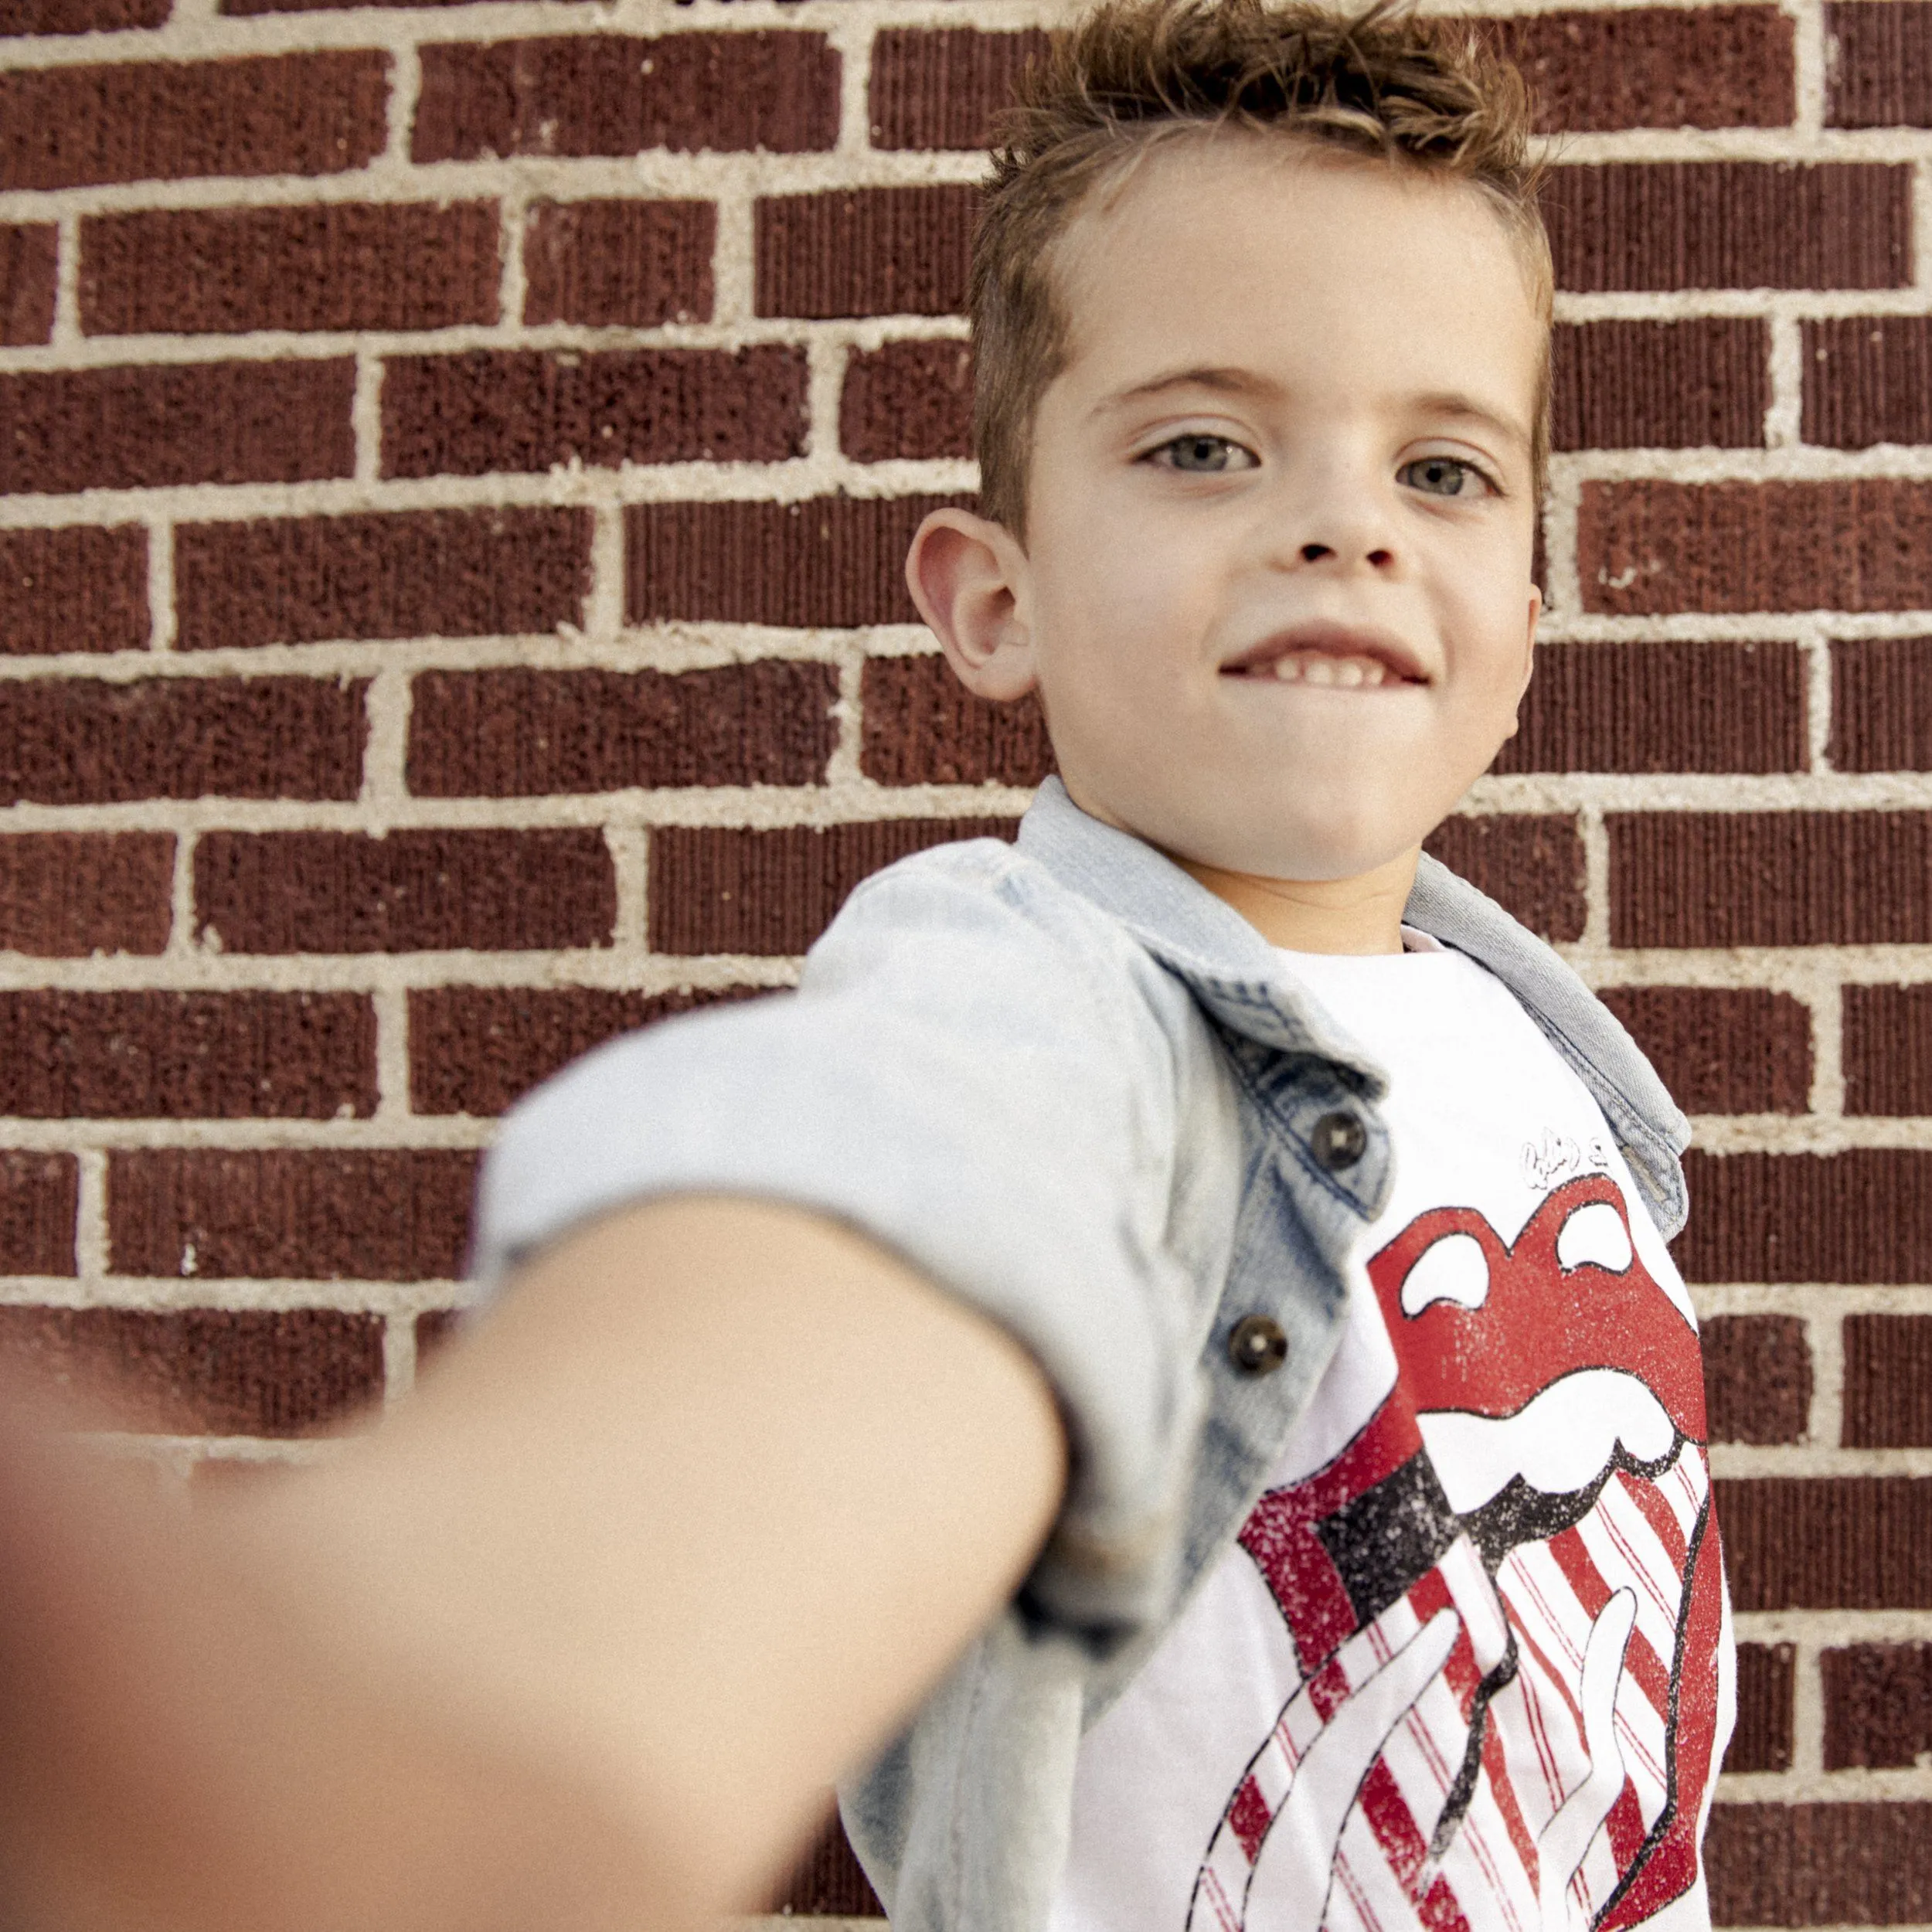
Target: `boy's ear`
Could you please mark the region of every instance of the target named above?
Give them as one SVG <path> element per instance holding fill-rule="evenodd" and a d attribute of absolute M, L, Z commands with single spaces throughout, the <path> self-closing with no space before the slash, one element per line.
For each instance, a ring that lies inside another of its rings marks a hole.
<path fill-rule="evenodd" d="M 934 633 L 956 675 L 974 695 L 997 702 L 1018 699 L 1035 687 L 1027 560 L 1022 547 L 1003 526 L 963 510 L 948 508 L 927 515 L 913 539 L 906 566 L 908 588 L 921 616 Z"/>
<path fill-rule="evenodd" d="M 1517 696 L 1519 707 L 1533 673 L 1536 638 L 1543 601 L 1539 587 L 1532 585 L 1529 592 L 1522 673 Z M 1515 736 L 1519 727 L 1519 717 L 1514 712 L 1507 736 Z"/>

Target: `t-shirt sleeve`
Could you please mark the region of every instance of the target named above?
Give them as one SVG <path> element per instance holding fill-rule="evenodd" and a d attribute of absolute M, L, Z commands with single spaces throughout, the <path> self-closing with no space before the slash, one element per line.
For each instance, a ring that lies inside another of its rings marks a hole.
<path fill-rule="evenodd" d="M 798 992 L 685 1016 L 600 1049 L 537 1092 L 509 1115 L 481 1182 L 475 1268 L 488 1290 L 532 1250 L 594 1216 L 651 1196 L 693 1192 L 737 1193 L 802 1204 L 854 1226 L 1011 1331 L 1036 1358 L 1054 1387 L 1068 1431 L 1073 1468 L 1061 1517 L 1026 1591 L 1036 1612 L 1100 1638 L 1133 1629 L 1165 1606 L 1201 1403 L 1189 1311 L 1197 1301 L 1166 1240 L 1175 1155 L 1175 1058 L 1150 978 L 1161 971 L 1101 916 L 1009 848 L 986 841 L 908 861 L 862 886 L 809 957 Z"/>

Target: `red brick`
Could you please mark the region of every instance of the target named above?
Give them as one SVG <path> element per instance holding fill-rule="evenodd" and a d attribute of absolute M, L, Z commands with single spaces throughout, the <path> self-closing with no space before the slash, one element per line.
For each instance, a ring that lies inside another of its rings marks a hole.
<path fill-rule="evenodd" d="M 1863 638 L 1835 642 L 1832 648 L 1832 710 L 1829 757 L 1834 767 L 1842 771 L 1932 770 L 1932 638 Z"/>
<path fill-rule="evenodd" d="M 1716 1804 L 1704 1842 L 1712 1918 L 1719 1926 L 1778 1927 L 1908 1924 L 1932 1918 L 1932 1803 L 1879 1802 Z"/>
<path fill-rule="evenodd" d="M 604 792 L 635 786 L 806 785 L 821 782 L 837 739 L 838 672 L 829 664 L 766 661 L 670 675 L 653 672 L 495 670 L 423 672 L 414 680 L 406 772 L 409 789 L 417 795 L 517 797 Z"/>
<path fill-rule="evenodd" d="M 1028 65 L 1043 56 L 1049 43 L 1044 31 L 983 32 L 971 29 L 886 29 L 874 36 L 869 81 L 869 120 L 872 145 L 886 149 L 970 150 L 985 148 L 991 142 L 992 117 L 1009 101 L 1013 85 Z"/>
<path fill-rule="evenodd" d="M 112 682 L 89 679 L 9 680 L 0 686 L 0 801 L 66 804 L 206 797 L 353 799 L 361 787 L 366 681 L 291 678 L 219 681 L 171 678 Z"/>
<path fill-rule="evenodd" d="M 1851 1115 L 1895 1117 L 1932 1114 L 1932 985 L 1851 985 L 1843 988 L 1842 1059 L 1845 1079 L 1845 1111 Z"/>
<path fill-rule="evenodd" d="M 374 1012 L 366 998 L 347 994 L 279 993 L 87 992 L 39 990 L 0 993 L 0 1114 L 36 1118 L 248 1117 L 327 1119 L 372 1113 L 377 1101 Z"/>
<path fill-rule="evenodd" d="M 10 346 L 45 343 L 51 337 L 56 304 L 58 230 L 53 225 L 0 226 L 0 345 Z"/>
<path fill-rule="evenodd" d="M 413 125 L 413 157 L 418 162 L 500 155 L 618 156 L 654 149 L 795 152 L 832 148 L 838 133 L 840 60 L 838 54 L 818 33 L 778 30 L 641 39 L 612 35 L 423 46 L 421 93 Z"/>
<path fill-rule="evenodd" d="M 154 211 L 93 216 L 80 223 L 80 305 L 82 328 L 90 335 L 236 333 L 259 330 L 430 329 L 498 318 L 499 214 L 492 202 L 442 204 L 333 203 L 309 206 Z"/>
<path fill-rule="evenodd" d="M 1520 709 L 1519 734 L 1505 743 L 1493 767 L 1498 771 L 1766 772 L 1803 770 L 1807 760 L 1804 668 L 1798 647 L 1787 643 L 1744 644 L 1658 641 L 1637 643 L 1586 642 L 1549 645 L 1537 654 L 1535 675 Z"/>
<path fill-rule="evenodd" d="M 906 820 L 842 824 L 823 828 L 799 826 L 767 831 L 703 828 L 661 828 L 649 836 L 650 944 L 654 951 L 676 954 L 734 953 L 776 955 L 802 954 L 824 929 L 850 891 L 867 875 L 911 853 L 947 842 L 988 836 L 1011 838 L 1017 834 L 1017 818 L 988 818 L 954 820 Z"/>
<path fill-rule="evenodd" d="M 685 989 L 656 995 L 589 988 L 508 988 L 454 986 L 413 992 L 410 995 L 410 1106 L 417 1114 L 493 1116 L 503 1112 L 533 1087 L 604 1042 L 679 1012 L 756 995 L 757 988 Z"/>
<path fill-rule="evenodd" d="M 1710 318 L 1675 322 L 1610 321 L 1559 326 L 1552 335 L 1552 443 L 1557 450 L 1618 447 L 1761 447 L 1769 390 L 1767 328 L 1757 318 Z"/>
<path fill-rule="evenodd" d="M 76 526 L 0 531 L 0 655 L 35 655 L 71 651 L 107 651 L 145 648 L 150 637 L 146 532 L 137 525 L 101 528 Z"/>
<path fill-rule="evenodd" d="M 1573 821 L 1563 816 L 1484 815 L 1454 817 L 1445 821 L 1425 841 L 1425 850 L 1491 896 L 1539 935 L 1551 940 L 1572 940 L 1582 935 L 1586 914 L 1583 854 Z"/>
<path fill-rule="evenodd" d="M 884 1912 L 848 1842 L 840 1821 L 835 1815 L 830 1818 L 778 1887 L 766 1909 L 781 1915 L 871 1920 L 885 1924 Z"/>
<path fill-rule="evenodd" d="M 0 1270 L 11 1274 L 71 1277 L 76 1274 L 75 1232 L 78 1199 L 78 1166 L 72 1155 L 0 1150 Z"/>
<path fill-rule="evenodd" d="M 802 349 L 769 344 L 736 351 L 648 349 L 602 352 L 478 351 L 454 355 L 392 358 L 386 365 L 382 403 L 384 474 L 408 477 L 543 471 L 574 461 L 611 468 L 625 463 L 779 461 L 803 454 L 805 445 L 807 367 Z"/>
<path fill-rule="evenodd" d="M 1906 286 L 1910 277 L 1910 168 L 1879 164 L 1710 162 L 1607 164 L 1554 168 L 1542 193 L 1560 287 L 1576 291 L 1662 290 L 1697 287 L 1877 288 Z"/>
<path fill-rule="evenodd" d="M 707 202 L 601 199 L 533 205 L 522 245 L 526 284 L 522 320 L 530 325 L 556 322 L 642 327 L 710 318 L 713 304 L 713 260 L 716 233 L 716 206 Z"/>
<path fill-rule="evenodd" d="M 196 921 L 204 938 L 236 952 L 353 954 L 442 949 L 509 950 L 608 945 L 615 913 L 615 887 L 609 852 L 600 832 L 570 828 L 520 832 L 449 829 L 394 831 L 381 838 L 338 832 L 206 833 L 199 838 L 196 856 Z"/>
<path fill-rule="evenodd" d="M 0 839 L 0 948 L 43 957 L 75 957 L 95 952 L 158 954 L 168 944 L 172 925 L 172 887 L 175 842 L 171 835 L 142 834 L 13 833 Z"/>
<path fill-rule="evenodd" d="M 755 209 L 756 312 L 760 315 L 824 318 L 900 314 L 947 315 L 963 312 L 966 305 L 970 244 L 979 192 L 970 185 L 941 184 L 864 189 L 761 199 Z"/>
<path fill-rule="evenodd" d="M 1726 1773 L 1788 1770 L 1793 1762 L 1794 1646 L 1789 1643 L 1771 1645 L 1743 1643 L 1737 1645 L 1736 1723 L 1722 1767 Z"/>
<path fill-rule="evenodd" d="M 862 767 L 866 776 L 885 784 L 999 783 L 1021 786 L 1036 784 L 1056 767 L 1038 701 L 1030 697 L 1011 703 L 989 703 L 965 691 L 940 655 L 923 655 L 867 660 L 862 676 Z"/>
<path fill-rule="evenodd" d="M 351 359 L 251 362 L 20 372 L 0 376 L 0 494 L 166 486 L 194 483 L 296 482 L 352 474 L 355 454 L 351 416 L 355 373 Z"/>
<path fill-rule="evenodd" d="M 1906 1643 L 1893 1645 L 1867 1644 L 1823 1650 L 1819 1655 L 1825 1709 L 1823 1761 L 1825 1768 L 1910 1768 L 1932 1745 L 1932 1645 Z"/>
<path fill-rule="evenodd" d="M 1547 13 L 1516 17 L 1494 23 L 1503 48 L 1529 80 L 1537 103 L 1539 128 L 1546 131 L 1590 131 L 1631 128 L 1784 126 L 1794 119 L 1795 86 L 1793 26 L 1774 5 L 1746 5 Z"/>
<path fill-rule="evenodd" d="M 67 34 L 158 26 L 167 20 L 173 0 L 9 0 L 2 31 L 9 34 Z"/>
<path fill-rule="evenodd" d="M 1804 1321 L 1794 1316 L 1737 1315 L 1713 1317 L 1702 1325 L 1702 1342 L 1709 1441 L 1759 1444 L 1797 1443 L 1806 1435 L 1812 1389 L 1812 1369 Z"/>
<path fill-rule="evenodd" d="M 1932 1479 L 1907 1477 L 1832 1477 L 1829 1478 L 1762 1478 L 1718 1481 L 1715 1499 L 1735 1609 L 1748 1612 L 1789 1609 L 1862 1610 L 1932 1607 Z"/>
<path fill-rule="evenodd" d="M 1685 1280 L 1694 1282 L 1888 1284 L 1932 1281 L 1932 1151 L 1890 1148 L 1855 1149 L 1828 1155 L 1742 1153 L 1717 1156 L 1693 1149 L 1685 1158 L 1693 1213 L 1672 1250 Z"/>
<path fill-rule="evenodd" d="M 841 395 L 840 445 L 846 454 L 859 461 L 965 457 L 971 456 L 972 357 L 969 344 L 955 338 L 894 341 L 870 353 L 855 350 L 848 362 Z"/>
<path fill-rule="evenodd" d="M 1922 944 L 1932 938 L 1932 815 L 1900 811 L 1818 812 L 1612 814 L 1607 819 L 1612 944 L 1636 947 Z"/>
<path fill-rule="evenodd" d="M 1932 603 L 1932 485 L 1894 478 L 1811 482 L 1721 483 L 1696 486 L 1660 481 L 1583 484 L 1579 520 L 1579 568 L 1586 608 L 1617 615 L 1651 615 L 1688 611 L 1736 612 L 1835 610 L 1858 612 L 1919 608 Z"/>
<path fill-rule="evenodd" d="M 372 49 L 192 63 L 162 61 L 19 70 L 0 74 L 0 189 L 50 189 L 96 183 L 216 175 L 323 175 L 365 167 L 385 146 L 388 57 Z"/>
<path fill-rule="evenodd" d="M 303 1435 L 338 1420 L 380 1393 L 383 1383 L 383 1320 L 379 1315 L 312 1308 L 282 1311 L 199 1309 L 159 1312 L 110 1308 L 68 1308 L 0 1307 L 0 1359 L 31 1378 L 80 1388 L 106 1402 L 118 1427 L 135 1430 L 175 1434 L 284 1437 Z"/>
<path fill-rule="evenodd" d="M 633 624 L 696 618 L 796 627 L 841 627 L 918 621 L 904 583 L 904 560 L 913 532 L 930 509 L 971 499 L 938 496 L 873 499 L 831 496 L 790 503 L 743 501 L 641 504 L 626 509 L 626 611 Z"/>
<path fill-rule="evenodd" d="M 1898 1448 L 1932 1446 L 1932 1316 L 1876 1314 L 1847 1315 L 1842 1325 L 1844 1356 L 1842 1442 L 1846 1447 Z"/>
<path fill-rule="evenodd" d="M 414 1337 L 419 1374 L 427 1358 L 454 1339 L 461 1325 L 464 1311 L 455 1308 L 427 1311 L 414 1318 Z M 452 3 L 461 3 L 461 0 L 452 0 Z"/>
<path fill-rule="evenodd" d="M 180 525 L 175 532 L 175 571 L 179 648 L 188 650 L 335 639 L 541 633 L 581 622 L 589 579 L 591 515 L 583 510 L 498 508 Z"/>
<path fill-rule="evenodd" d="M 1791 995 L 1764 989 L 1645 986 L 1606 988 L 1599 995 L 1653 1063 L 1680 1106 L 1692 1114 L 1802 1113 L 1807 1110 L 1812 1067 L 1810 1011 Z"/>
<path fill-rule="evenodd" d="M 1932 8 L 1920 0 L 1884 0 L 1884 4 L 1829 4 L 1824 9 L 1828 49 L 1826 124 L 1840 128 L 1932 125 Z"/>
<path fill-rule="evenodd" d="M 113 1151 L 108 1157 L 107 1216 L 111 1270 L 129 1275 L 406 1281 L 455 1277 L 464 1262 L 477 1155 L 465 1150 L 229 1150 L 146 1148 Z"/>
<path fill-rule="evenodd" d="M 1806 444 L 1857 449 L 1882 443 L 1917 443 L 1932 438 L 1932 406 L 1923 391 L 1932 376 L 1932 318 L 1872 316 L 1808 321 L 1802 326 L 1803 393 L 1801 434 Z"/>

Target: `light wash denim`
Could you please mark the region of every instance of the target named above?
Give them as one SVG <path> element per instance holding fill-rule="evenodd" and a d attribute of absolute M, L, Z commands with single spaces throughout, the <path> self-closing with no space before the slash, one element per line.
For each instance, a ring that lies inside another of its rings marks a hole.
<path fill-rule="evenodd" d="M 1071 1445 L 1071 1483 L 1056 1526 L 1017 1600 L 970 1649 L 903 1736 L 841 1794 L 848 1832 L 898 1932 L 1039 1932 L 1063 1862 L 1078 1737 L 1124 1685 L 1245 1517 L 1339 1338 L 1346 1256 L 1389 1192 L 1392 1157 L 1376 1107 L 1386 1080 L 1301 990 L 1253 927 L 1145 843 L 1089 818 L 1050 780 L 1022 821 L 1016 847 L 988 838 L 927 851 L 866 879 L 809 955 L 798 994 L 690 1015 L 609 1045 L 567 1070 L 511 1114 L 481 1180 L 477 1270 L 488 1287 L 536 1248 L 590 1217 L 648 1196 L 702 1189 L 784 1199 L 849 1221 L 1010 1329 L 1036 1355 L 1056 1389 Z M 1472 887 L 1425 857 L 1404 918 L 1498 975 L 1590 1089 L 1666 1237 L 1683 1223 L 1685 1121 L 1623 1029 L 1554 953 Z M 1229 1331 L 1256 1311 L 1281 1325 L 1290 1351 L 1276 1373 L 1243 1375 L 1229 1361 Z M 1361 1158 L 1332 1172 L 1311 1149 L 1315 1122 L 1345 1109 L 1367 1131 Z"/>

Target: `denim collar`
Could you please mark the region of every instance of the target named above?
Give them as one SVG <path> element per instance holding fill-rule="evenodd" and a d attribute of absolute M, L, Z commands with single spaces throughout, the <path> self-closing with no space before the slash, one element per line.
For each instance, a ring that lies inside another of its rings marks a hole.
<path fill-rule="evenodd" d="M 1365 1100 L 1379 1100 L 1386 1091 L 1386 1077 L 1294 981 L 1280 956 L 1244 919 L 1144 840 L 1096 820 L 1073 804 L 1058 777 L 1047 778 L 1021 824 L 1019 845 L 1066 886 L 1111 913 L 1152 955 L 1184 980 L 1202 1005 L 1227 1029 L 1262 1046 L 1324 1060 Z M 1628 1032 L 1561 958 L 1484 894 L 1425 854 L 1403 914 L 1405 923 L 1475 959 L 1505 984 L 1581 1078 L 1604 1111 L 1668 1237 L 1682 1226 L 1688 1207 L 1678 1157 L 1689 1141 L 1689 1124 Z"/>

